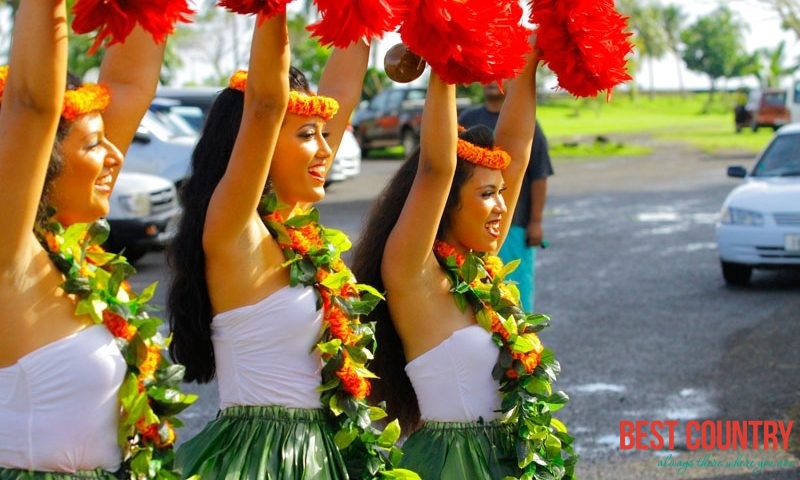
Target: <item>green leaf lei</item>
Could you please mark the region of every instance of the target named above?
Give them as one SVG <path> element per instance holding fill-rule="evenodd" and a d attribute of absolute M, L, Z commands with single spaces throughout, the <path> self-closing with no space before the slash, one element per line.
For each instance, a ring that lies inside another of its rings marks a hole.
<path fill-rule="evenodd" d="M 516 285 L 504 282 L 504 277 L 518 266 L 518 259 L 504 266 L 499 257 L 481 253 L 458 254 L 451 245 L 437 240 L 433 250 L 451 283 L 451 291 L 459 307 L 463 312 L 469 305 L 475 313 L 476 321 L 489 332 L 501 351 L 492 373 L 502 395 L 502 423 L 512 426 L 514 430 L 518 463 L 521 473 L 519 479 L 575 479 L 574 468 L 578 458 L 573 449 L 573 438 L 567 432 L 566 425 L 551 415 L 566 405 L 568 397 L 564 392 L 552 392 L 552 385 L 560 372 L 560 366 L 551 350 L 543 347 L 536 334 L 549 325 L 549 317 L 542 314 L 526 314 L 519 306 L 519 292 Z"/>
<path fill-rule="evenodd" d="M 148 315 L 152 308 L 145 303 L 153 297 L 156 284 L 151 284 L 138 296 L 132 292 L 126 280 L 135 270 L 122 256 L 106 252 L 100 247 L 107 239 L 109 232 L 108 222 L 102 219 L 94 223 L 80 223 L 71 225 L 65 229 L 58 222 L 51 222 L 36 231 L 37 236 L 53 262 L 66 278 L 62 286 L 66 294 L 73 295 L 76 301 L 75 315 L 89 315 L 95 323 L 103 323 L 113 335 L 126 363 L 127 370 L 119 392 L 120 412 L 118 440 L 123 452 L 123 471 L 125 478 L 170 480 L 179 478 L 179 474 L 173 470 L 175 430 L 183 424 L 176 415 L 195 401 L 196 395 L 182 393 L 179 388 L 184 372 L 184 366 L 170 363 L 166 355 L 169 338 L 163 337 L 159 330 L 162 319 Z"/>
<path fill-rule="evenodd" d="M 367 285 L 356 283 L 354 277 L 341 258 L 341 253 L 350 249 L 351 244 L 344 232 L 319 225 L 319 213 L 315 208 L 297 212 L 288 219 L 283 220 L 277 211 L 278 199 L 271 192 L 262 198 L 259 211 L 266 226 L 282 248 L 290 274 L 290 285 L 313 286 L 317 295 L 317 308 L 323 311 L 323 328 L 316 346 L 324 362 L 319 389 L 322 403 L 329 412 L 337 430 L 334 440 L 344 458 L 350 479 L 392 478 L 397 479 L 419 479 L 418 475 L 408 470 L 396 468 L 403 454 L 395 445 L 401 434 L 398 420 L 391 421 L 382 431 L 372 423 L 387 417 L 383 405 L 371 406 L 365 401 L 370 389 L 369 379 L 376 376 L 368 370 L 366 364 L 373 356 L 375 346 L 374 322 L 361 323 L 358 316 L 368 314 L 383 297 L 378 291 Z"/>

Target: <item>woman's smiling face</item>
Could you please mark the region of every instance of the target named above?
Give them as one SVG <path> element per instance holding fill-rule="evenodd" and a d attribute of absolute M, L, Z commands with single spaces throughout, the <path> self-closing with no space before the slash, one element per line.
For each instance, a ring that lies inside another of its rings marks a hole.
<path fill-rule="evenodd" d="M 459 205 L 449 215 L 448 230 L 444 235 L 444 241 L 454 246 L 458 251 L 463 252 L 470 250 L 481 252 L 495 252 L 499 248 L 500 222 L 507 209 L 502 193 L 504 189 L 502 171 L 476 166 L 472 175 L 461 187 L 459 193 Z"/>
<path fill-rule="evenodd" d="M 299 203 L 314 203 L 325 197 L 324 186 L 327 174 L 332 162 L 333 154 L 326 140 L 325 122 L 321 118 L 304 116 L 287 112 L 279 136 L 270 169 L 270 177 L 274 190 L 281 201 L 291 205 Z"/>
<path fill-rule="evenodd" d="M 109 198 L 123 161 L 121 152 L 105 136 L 102 116 L 98 113 L 90 113 L 77 118 L 72 124 L 60 145 L 63 164 L 60 172 L 53 182 L 50 203 L 56 210 L 56 218 L 64 225 L 81 222 L 92 222 L 106 215 L 109 210 Z"/>

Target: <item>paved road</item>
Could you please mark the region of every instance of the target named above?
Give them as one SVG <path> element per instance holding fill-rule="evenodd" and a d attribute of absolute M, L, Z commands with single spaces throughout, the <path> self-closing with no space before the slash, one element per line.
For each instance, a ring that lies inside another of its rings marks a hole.
<path fill-rule="evenodd" d="M 557 414 L 570 428 L 582 457 L 578 471 L 582 479 L 746 478 L 752 475 L 752 467 L 693 467 L 680 474 L 677 467 L 658 467 L 666 454 L 673 453 L 673 461 L 695 460 L 706 455 L 723 462 L 737 459 L 731 451 L 689 451 L 682 440 L 685 423 L 691 419 L 736 420 L 800 420 L 800 272 L 755 272 L 751 288 L 735 289 L 724 286 L 713 241 L 713 222 L 724 196 L 737 182 L 723 175 L 728 163 L 749 163 L 749 156 L 710 157 L 678 149 L 662 149 L 662 153 L 646 159 L 613 159 L 588 163 L 556 162 L 557 175 L 552 178 L 544 229 L 552 246 L 539 252 L 537 263 L 537 310 L 551 314 L 553 326 L 542 333 L 542 340 L 554 349 L 563 369 L 558 386 L 572 396 L 569 405 Z M 333 186 L 320 206 L 325 223 L 345 230 L 356 240 L 365 209 L 400 162 L 368 159 L 359 178 Z M 619 420 L 669 419 L 680 421 L 675 451 L 627 453 L 619 450 Z M 766 468 L 759 478 L 800 479 L 800 461 L 789 451 L 741 451 L 753 461 L 792 461 L 794 466 Z M 184 438 L 193 434 L 215 413 L 216 394 L 213 386 L 191 387 L 203 394 L 202 404 L 187 411 Z M 150 254 L 140 263 L 140 282 L 164 277 L 161 255 Z M 800 432 L 791 437 L 798 451 Z"/>

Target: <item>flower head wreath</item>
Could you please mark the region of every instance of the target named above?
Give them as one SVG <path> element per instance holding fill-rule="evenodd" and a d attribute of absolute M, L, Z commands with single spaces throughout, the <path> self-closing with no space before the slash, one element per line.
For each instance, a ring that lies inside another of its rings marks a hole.
<path fill-rule="evenodd" d="M 316 95 L 309 95 L 291 90 L 287 107 L 287 112 L 309 117 L 313 116 L 317 116 L 327 121 L 337 113 L 339 106 L 338 102 L 334 99 L 329 97 Z M 240 70 L 232 75 L 229 81 L 229 87 L 244 93 L 247 80 L 248 71 Z"/>
<path fill-rule="evenodd" d="M 70 122 L 85 114 L 104 111 L 110 101 L 110 96 L 107 88 L 101 85 L 90 83 L 86 83 L 75 89 L 65 91 L 62 118 Z M 2 101 L 7 75 L 9 70 L 8 66 L 0 66 L 0 101 Z"/>
<path fill-rule="evenodd" d="M 477 165 L 496 170 L 502 170 L 508 167 L 511 160 L 510 155 L 499 147 L 494 147 L 491 149 L 480 147 L 471 143 L 466 140 L 459 138 L 457 142 L 457 156 L 462 159 Z M 463 127 L 459 127 L 459 131 L 463 131 Z"/>

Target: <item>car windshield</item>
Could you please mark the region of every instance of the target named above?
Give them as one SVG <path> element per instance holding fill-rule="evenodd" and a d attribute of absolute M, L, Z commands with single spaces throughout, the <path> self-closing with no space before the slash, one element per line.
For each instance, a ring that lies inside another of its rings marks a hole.
<path fill-rule="evenodd" d="M 752 176 L 761 177 L 800 176 L 800 133 L 792 134 L 777 135 L 764 152 L 753 170 Z"/>
<path fill-rule="evenodd" d="M 173 108 L 167 109 L 161 109 L 154 111 L 155 114 L 163 123 L 174 131 L 176 135 L 189 136 L 193 136 L 198 134 L 198 129 L 192 125 L 183 117 L 174 111 Z"/>

